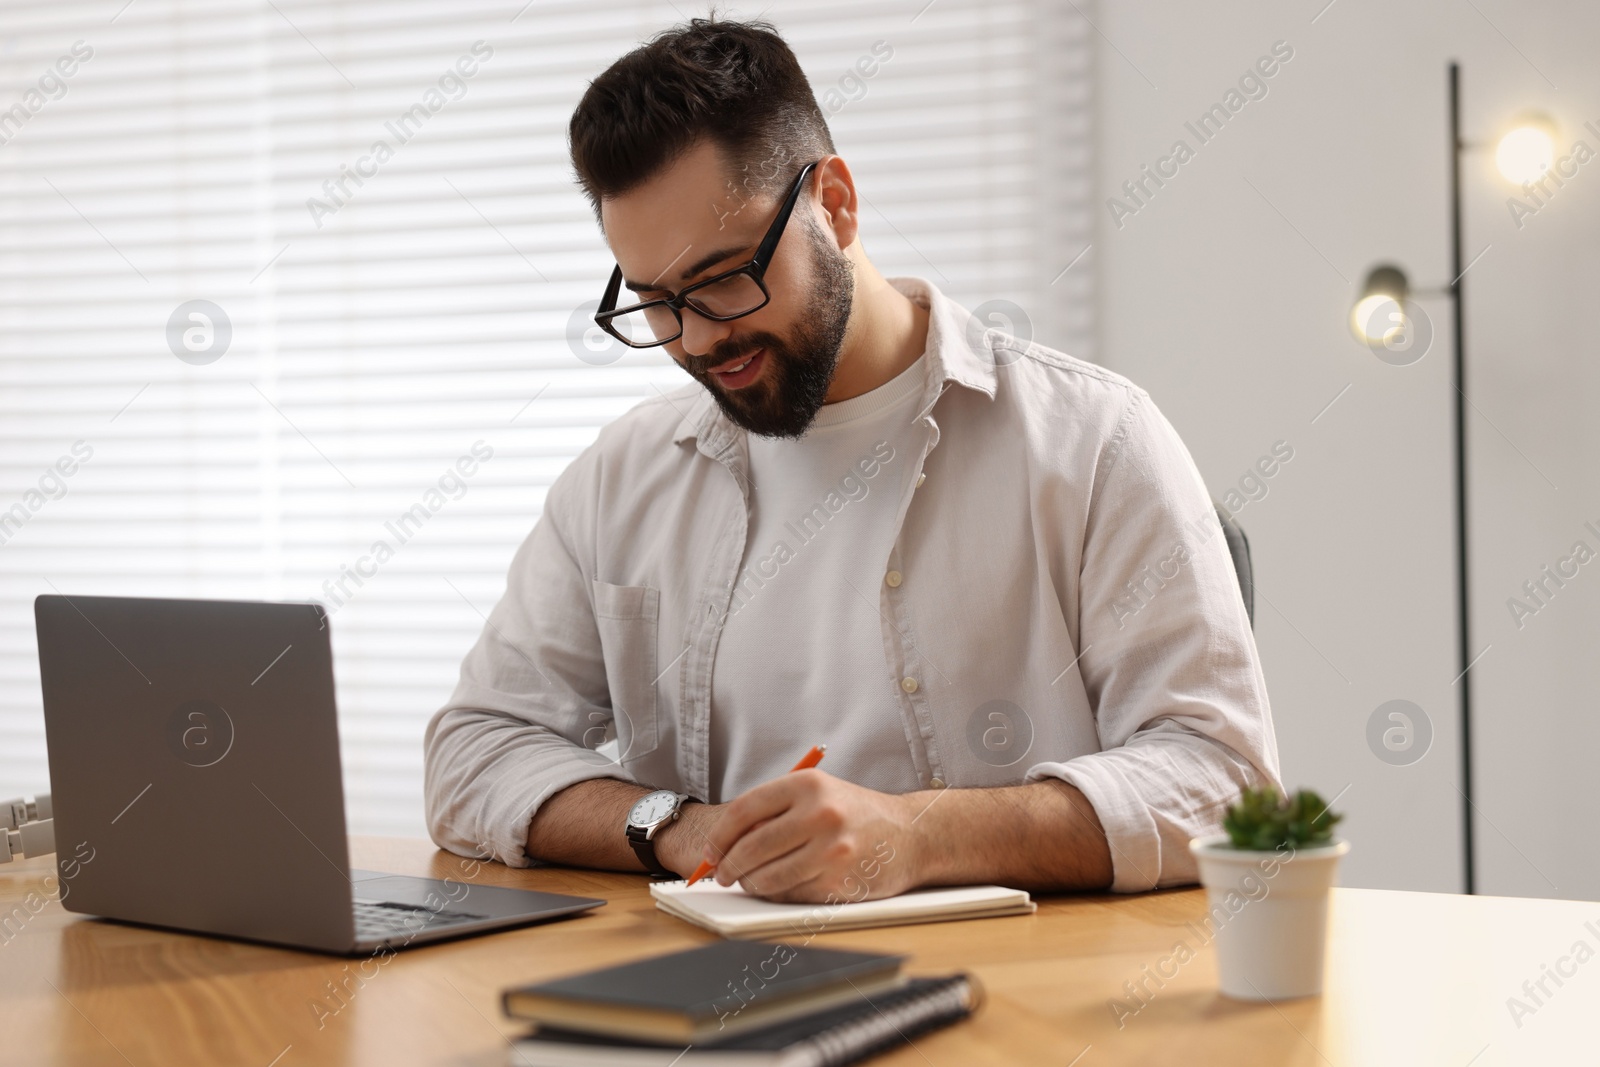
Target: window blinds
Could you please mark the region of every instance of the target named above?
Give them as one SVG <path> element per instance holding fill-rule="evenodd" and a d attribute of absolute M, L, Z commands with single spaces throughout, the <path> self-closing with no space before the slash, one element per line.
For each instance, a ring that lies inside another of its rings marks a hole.
<path fill-rule="evenodd" d="M 564 125 L 589 79 L 638 41 L 694 12 L 668 3 L 375 0 L 7 0 L 0 17 L 0 794 L 48 789 L 31 605 L 39 593 L 322 600 L 330 606 L 351 832 L 421 835 L 421 735 L 498 596 L 511 555 L 537 518 L 546 486 L 610 418 L 685 377 L 662 353 L 609 350 L 588 326 L 612 262 L 569 172 Z M 1091 357 L 1090 29 L 1078 12 L 1039 0 L 846 3 L 777 3 L 765 10 L 799 54 L 865 198 L 864 245 L 885 274 L 919 274 L 998 324 Z"/>

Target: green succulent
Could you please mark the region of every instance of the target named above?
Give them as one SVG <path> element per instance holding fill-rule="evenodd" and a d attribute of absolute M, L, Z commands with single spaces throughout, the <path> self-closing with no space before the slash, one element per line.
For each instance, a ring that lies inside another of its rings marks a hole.
<path fill-rule="evenodd" d="M 1331 843 L 1333 826 L 1344 817 L 1330 810 L 1328 805 L 1315 791 L 1302 789 L 1286 800 L 1275 787 L 1269 785 L 1257 788 L 1246 787 L 1238 800 L 1229 809 L 1222 823 L 1234 847 L 1248 850 L 1271 851 L 1286 845 L 1296 848 L 1311 847 Z"/>

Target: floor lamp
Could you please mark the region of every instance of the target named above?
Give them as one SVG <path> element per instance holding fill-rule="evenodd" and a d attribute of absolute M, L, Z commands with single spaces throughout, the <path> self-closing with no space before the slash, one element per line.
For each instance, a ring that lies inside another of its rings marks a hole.
<path fill-rule="evenodd" d="M 1463 265 L 1461 178 L 1463 155 L 1486 146 L 1462 140 L 1460 116 L 1460 65 L 1452 61 L 1448 68 L 1449 137 L 1451 156 L 1450 206 L 1452 281 L 1434 292 L 1451 297 L 1453 314 L 1453 433 L 1458 613 L 1459 717 L 1461 758 L 1464 884 L 1467 894 L 1475 893 L 1472 740 L 1472 651 L 1470 634 L 1465 413 L 1465 298 L 1463 276 L 1470 264 Z M 1383 360 L 1393 365 L 1407 365 L 1421 359 L 1431 342 L 1425 316 L 1419 316 L 1409 301 L 1412 292 L 1404 270 L 1392 264 L 1382 264 L 1370 270 L 1351 315 L 1351 330 Z M 1497 167 L 1507 180 L 1522 186 L 1545 177 L 1554 160 L 1554 124 L 1544 115 L 1527 114 L 1499 140 L 1495 153 Z"/>

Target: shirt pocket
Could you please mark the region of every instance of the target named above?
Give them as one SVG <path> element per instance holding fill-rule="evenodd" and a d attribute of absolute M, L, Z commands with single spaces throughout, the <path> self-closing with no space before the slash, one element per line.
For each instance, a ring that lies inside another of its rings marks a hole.
<path fill-rule="evenodd" d="M 643 758 L 656 748 L 658 741 L 657 718 L 657 643 L 659 591 L 651 587 L 614 585 L 596 580 L 593 584 L 594 609 L 610 696 L 619 764 Z"/>

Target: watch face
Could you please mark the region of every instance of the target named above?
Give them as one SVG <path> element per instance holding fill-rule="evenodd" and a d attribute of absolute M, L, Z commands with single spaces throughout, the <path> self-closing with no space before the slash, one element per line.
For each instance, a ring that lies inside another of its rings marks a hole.
<path fill-rule="evenodd" d="M 678 806 L 677 794 L 669 790 L 659 790 L 645 796 L 638 801 L 630 812 L 629 823 L 636 826 L 648 827 L 668 817 Z"/>

